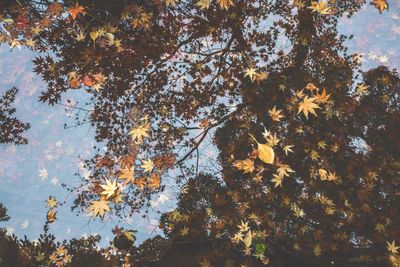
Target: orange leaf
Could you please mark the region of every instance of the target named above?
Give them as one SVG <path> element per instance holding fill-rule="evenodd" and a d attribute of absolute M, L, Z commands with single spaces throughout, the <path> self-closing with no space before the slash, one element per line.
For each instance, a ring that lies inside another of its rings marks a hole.
<path fill-rule="evenodd" d="M 70 7 L 68 10 L 68 14 L 69 12 L 74 21 L 78 15 L 81 14 L 85 14 L 85 10 L 83 6 L 81 6 L 77 3 L 75 3 L 75 5 Z"/>
<path fill-rule="evenodd" d="M 96 82 L 87 75 L 85 75 L 83 81 L 84 84 L 89 87 L 93 86 L 95 83 Z"/>

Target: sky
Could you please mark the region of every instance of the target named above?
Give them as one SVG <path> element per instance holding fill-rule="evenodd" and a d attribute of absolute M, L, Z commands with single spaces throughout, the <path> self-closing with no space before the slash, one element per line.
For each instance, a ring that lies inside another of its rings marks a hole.
<path fill-rule="evenodd" d="M 112 236 L 111 229 L 115 226 L 115 222 L 89 221 L 89 215 L 72 213 L 70 209 L 70 204 L 74 197 L 62 187 L 61 182 L 71 186 L 79 185 L 80 179 L 75 174 L 86 176 L 91 173 L 82 167 L 82 161 L 94 155 L 94 129 L 87 125 L 65 129 L 63 124 L 74 125 L 73 113 L 63 105 L 49 106 L 38 101 L 39 94 L 47 88 L 45 82 L 33 72 L 33 61 L 35 53 L 25 48 L 17 47 L 12 50 L 5 44 L 0 45 L 0 95 L 15 85 L 19 90 L 15 104 L 17 108 L 17 116 L 21 121 L 30 123 L 31 127 L 25 135 L 29 141 L 28 145 L 17 146 L 8 144 L 0 144 L 0 202 L 6 206 L 11 219 L 7 222 L 0 225 L 7 228 L 8 233 L 13 233 L 20 237 L 26 236 L 33 240 L 39 237 L 46 219 L 46 200 L 51 195 L 62 201 L 67 198 L 67 205 L 58 208 L 57 220 L 50 227 L 50 232 L 56 235 L 58 240 L 74 238 L 97 233 L 103 236 L 103 244 L 107 243 Z M 338 32 L 355 35 L 353 39 L 347 42 L 350 52 L 362 54 L 363 70 L 382 65 L 398 69 L 400 62 L 400 1 L 388 0 L 390 8 L 381 15 L 373 6 L 366 5 L 352 18 L 341 18 Z M 154 196 L 150 217 L 145 219 L 138 215 L 128 219 L 119 225 L 138 230 L 138 243 L 159 233 L 157 211 L 173 210 L 175 203 L 176 189 L 168 183 L 166 191 Z M 74 101 L 84 98 L 83 91 L 75 92 L 63 95 L 61 103 L 65 103 L 68 99 Z"/>

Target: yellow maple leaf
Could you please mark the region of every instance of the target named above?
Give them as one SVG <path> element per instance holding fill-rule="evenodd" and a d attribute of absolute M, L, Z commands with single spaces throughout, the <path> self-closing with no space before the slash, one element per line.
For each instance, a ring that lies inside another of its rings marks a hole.
<path fill-rule="evenodd" d="M 357 94 L 361 96 L 367 95 L 369 93 L 368 90 L 369 86 L 364 83 L 362 83 L 358 85 L 356 89 Z"/>
<path fill-rule="evenodd" d="M 284 177 L 284 176 L 288 176 L 291 174 L 289 173 L 294 173 L 294 171 L 289 165 L 285 164 L 281 164 L 278 168 L 277 170 L 278 174 L 278 175 Z"/>
<path fill-rule="evenodd" d="M 88 213 L 92 213 L 94 218 L 98 216 L 99 216 L 102 218 L 103 218 L 106 211 L 109 212 L 111 211 L 109 205 L 108 207 L 109 201 L 103 200 L 102 199 L 97 201 L 92 201 L 91 204 L 88 209 Z"/>
<path fill-rule="evenodd" d="M 316 244 L 314 247 L 314 255 L 318 257 L 321 256 L 322 252 L 321 247 L 319 244 Z"/>
<path fill-rule="evenodd" d="M 320 168 L 318 171 L 318 173 L 320 177 L 321 180 L 327 180 L 327 178 L 328 172 L 324 169 Z"/>
<path fill-rule="evenodd" d="M 302 211 L 304 210 L 300 208 L 297 204 L 293 203 L 291 206 L 291 208 L 293 212 L 294 216 L 298 217 L 296 218 L 304 217 L 305 215 L 304 211 Z"/>
<path fill-rule="evenodd" d="M 268 145 L 272 147 L 276 146 L 279 142 L 280 141 L 278 137 L 277 138 L 276 133 L 272 134 L 274 135 L 270 134 L 265 138 L 267 142 Z"/>
<path fill-rule="evenodd" d="M 46 202 L 47 202 L 47 206 L 51 209 L 55 208 L 58 204 L 58 203 L 55 197 L 50 196 Z"/>
<path fill-rule="evenodd" d="M 199 262 L 200 266 L 201 267 L 212 267 L 212 266 L 209 261 L 205 258 L 203 260 Z"/>
<path fill-rule="evenodd" d="M 189 232 L 189 228 L 186 226 L 184 227 L 180 230 L 180 235 L 183 236 L 187 236 Z"/>
<path fill-rule="evenodd" d="M 335 172 L 328 172 L 327 179 L 327 180 L 331 181 L 335 181 L 339 178 L 337 177 Z"/>
<path fill-rule="evenodd" d="M 150 159 L 146 160 L 143 160 L 142 163 L 141 167 L 144 171 L 145 172 L 151 172 L 153 170 L 154 166 L 154 164 L 152 160 Z"/>
<path fill-rule="evenodd" d="M 113 200 L 111 201 L 117 204 L 122 203 L 124 202 L 123 197 L 124 195 L 117 191 L 114 197 L 110 200 Z"/>
<path fill-rule="evenodd" d="M 282 110 L 277 110 L 275 106 L 273 108 L 268 111 L 268 115 L 270 116 L 273 121 L 276 121 L 278 122 L 285 116 L 281 114 L 282 112 Z"/>
<path fill-rule="evenodd" d="M 390 242 L 392 243 L 387 242 L 387 250 L 393 254 L 397 254 L 398 253 L 398 249 L 400 248 L 398 245 L 397 247 L 395 241 Z"/>
<path fill-rule="evenodd" d="M 323 15 L 327 15 L 331 14 L 331 9 L 328 5 L 327 2 L 323 1 L 320 2 L 312 1 L 311 6 L 307 7 L 313 11 L 311 12 L 316 12 L 321 14 Z"/>
<path fill-rule="evenodd" d="M 135 236 L 135 232 L 131 230 L 129 231 L 125 231 L 124 234 L 127 239 L 131 241 L 135 241 L 136 237 Z"/>
<path fill-rule="evenodd" d="M 115 192 L 118 188 L 115 179 L 112 183 L 110 180 L 106 179 L 106 184 L 100 185 L 104 190 L 101 194 L 106 196 L 107 199 L 111 197 L 111 196 L 115 194 Z"/>
<path fill-rule="evenodd" d="M 315 109 L 321 108 L 315 103 L 313 102 L 318 98 L 314 97 L 308 98 L 308 96 L 307 96 L 302 100 L 304 101 L 300 103 L 298 109 L 298 114 L 302 112 L 308 120 L 308 114 L 310 113 L 315 115 L 316 117 L 317 115 Z"/>
<path fill-rule="evenodd" d="M 196 3 L 196 7 L 197 5 L 201 10 L 208 9 L 210 7 L 211 1 L 212 0 L 200 0 Z"/>
<path fill-rule="evenodd" d="M 245 232 L 249 230 L 250 229 L 248 225 L 248 224 L 247 220 L 246 222 L 241 221 L 241 223 L 239 226 L 238 224 L 239 232 Z"/>
<path fill-rule="evenodd" d="M 175 8 L 176 5 L 179 1 L 180 0 L 165 0 L 166 6 L 174 6 Z"/>
<path fill-rule="evenodd" d="M 247 68 L 245 71 L 245 75 L 243 76 L 247 77 L 247 76 L 252 80 L 250 81 L 254 81 L 256 79 L 257 75 L 257 73 L 255 69 L 253 68 Z"/>
<path fill-rule="evenodd" d="M 256 79 L 258 82 L 266 79 L 270 76 L 269 75 L 267 72 L 263 71 L 261 72 L 256 75 Z"/>
<path fill-rule="evenodd" d="M 380 223 L 376 224 L 375 229 L 375 231 L 376 229 L 378 233 L 384 233 L 385 231 L 385 227 L 387 226 L 383 225 L 385 224 Z"/>
<path fill-rule="evenodd" d="M 323 140 L 322 140 L 318 142 L 317 145 L 319 149 L 325 149 L 327 145 L 327 143 Z"/>
<path fill-rule="evenodd" d="M 221 9 L 225 9 L 227 10 L 230 6 L 234 5 L 233 1 L 231 0 L 217 0 L 218 3 Z"/>
<path fill-rule="evenodd" d="M 288 155 L 288 151 L 289 152 L 295 153 L 294 152 L 291 148 L 295 146 L 292 145 L 287 145 L 283 147 L 283 151 L 285 152 L 285 155 Z"/>
<path fill-rule="evenodd" d="M 276 174 L 273 174 L 273 179 L 271 179 L 271 183 L 272 181 L 274 184 L 274 186 L 275 188 L 279 186 L 282 187 L 282 185 L 284 177 Z"/>
<path fill-rule="evenodd" d="M 149 135 L 148 133 L 150 129 L 150 125 L 148 124 L 143 124 L 136 128 L 132 128 L 130 132 L 133 143 L 134 142 L 138 144 L 142 143 L 143 136 L 144 137 L 149 137 Z"/>
<path fill-rule="evenodd" d="M 374 7 L 378 9 L 381 14 L 384 10 L 389 8 L 389 5 L 386 0 L 374 0 L 369 4 L 376 6 Z"/>

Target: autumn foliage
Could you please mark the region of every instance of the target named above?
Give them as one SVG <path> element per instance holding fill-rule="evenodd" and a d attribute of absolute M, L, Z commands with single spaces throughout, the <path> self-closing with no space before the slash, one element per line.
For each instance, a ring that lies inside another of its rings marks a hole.
<path fill-rule="evenodd" d="M 12 47 L 24 45 L 37 52 L 34 71 L 48 83 L 39 100 L 53 106 L 60 102 L 62 94 L 70 90 L 78 90 L 90 99 L 84 106 L 89 119 L 80 122 L 94 126 L 97 141 L 106 143 L 107 150 L 86 161 L 86 167 L 93 172 L 78 188 L 70 189 L 77 193 L 73 208 L 78 212 L 90 213 L 93 219 L 106 220 L 111 217 L 120 218 L 148 208 L 150 197 L 165 189 L 164 179 L 172 169 L 181 174 L 174 177 L 174 183 L 181 188 L 176 209 L 161 216 L 160 227 L 165 234 L 148 240 L 136 248 L 134 231 L 117 227 L 114 231 L 115 238 L 110 247 L 96 250 L 97 236 L 88 241 L 72 240 L 56 244 L 49 230 L 57 212 L 57 199 L 49 197 L 47 219 L 39 245 L 2 236 L 10 246 L 16 246 L 28 260 L 59 266 L 90 266 L 122 263 L 126 266 L 328 266 L 399 266 L 400 222 L 400 152 L 400 80 L 398 71 L 382 66 L 361 72 L 359 56 L 348 54 L 345 42 L 349 37 L 339 34 L 337 29 L 339 17 L 352 15 L 364 5 L 384 13 L 389 7 L 385 0 L 363 1 L 283 1 L 230 0 L 73 1 L 57 2 L 20 0 L 17 4 L 5 4 L 0 17 L 0 39 Z M 199 161 L 207 161 L 199 148 L 207 141 L 212 141 L 217 156 L 208 160 L 212 167 L 201 169 Z M 82 257 L 87 257 L 86 265 L 77 264 Z M 283 41 L 289 45 L 284 48 L 280 45 Z"/>

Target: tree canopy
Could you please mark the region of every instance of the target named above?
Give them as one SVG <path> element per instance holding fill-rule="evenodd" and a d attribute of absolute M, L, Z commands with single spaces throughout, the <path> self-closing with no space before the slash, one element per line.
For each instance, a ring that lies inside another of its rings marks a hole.
<path fill-rule="evenodd" d="M 160 225 L 165 234 L 146 241 L 140 247 L 133 247 L 134 231 L 116 228 L 113 248 L 120 252 L 126 265 L 137 266 L 276 266 L 329 266 L 396 266 L 400 265 L 399 193 L 400 181 L 400 80 L 398 71 L 382 66 L 362 72 L 359 55 L 348 53 L 345 41 L 350 38 L 337 32 L 339 18 L 354 15 L 364 4 L 383 12 L 389 7 L 385 0 L 363 1 L 281 1 L 235 0 L 67 1 L 61 2 L 20 0 L 2 3 L 0 39 L 12 47 L 24 45 L 37 52 L 34 69 L 48 85 L 39 100 L 53 106 L 60 102 L 64 93 L 70 90 L 79 90 L 90 99 L 85 103 L 68 103 L 88 116 L 77 116 L 78 124 L 89 123 L 94 126 L 97 141 L 105 143 L 107 150 L 86 161 L 86 167 L 93 171 L 89 179 L 82 179 L 82 187 L 70 189 L 79 193 L 73 207 L 103 221 L 112 216 L 121 218 L 147 207 L 151 196 L 165 189 L 164 179 L 173 169 L 182 173 L 174 178 L 181 191 L 176 209 L 162 215 Z M 89 241 L 73 240 L 56 245 L 48 233 L 51 222 L 56 219 L 57 200 L 49 198 L 49 210 L 45 227 L 46 251 L 37 252 L 37 247 L 28 241 L 15 241 L 21 248 L 32 249 L 57 266 L 82 264 L 86 258 L 107 261 L 95 248 L 96 239 Z M 207 160 L 198 149 L 205 140 L 211 140 L 218 156 Z M 204 160 L 209 162 L 206 168 L 199 168 Z M 27 124 L 18 124 L 19 129 L 27 129 Z"/>

